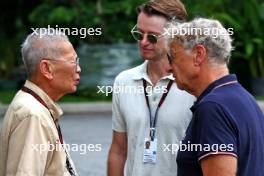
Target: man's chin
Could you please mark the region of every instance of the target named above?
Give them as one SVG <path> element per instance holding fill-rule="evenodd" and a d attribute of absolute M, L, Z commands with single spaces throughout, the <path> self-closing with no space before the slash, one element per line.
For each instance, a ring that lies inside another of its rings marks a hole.
<path fill-rule="evenodd" d="M 141 57 L 145 60 L 152 60 L 153 56 L 153 55 L 149 53 L 147 54 L 145 54 L 141 53 Z"/>
<path fill-rule="evenodd" d="M 76 85 L 73 89 L 72 93 L 75 93 L 77 91 L 77 87 Z"/>
<path fill-rule="evenodd" d="M 185 90 L 183 86 L 179 85 L 177 85 L 178 89 L 183 90 Z"/>
<path fill-rule="evenodd" d="M 153 60 L 153 57 L 143 56 L 141 56 L 143 60 Z"/>
<path fill-rule="evenodd" d="M 177 86 L 179 90 L 182 90 L 188 92 L 190 94 L 192 94 L 191 88 L 190 90 L 189 87 L 186 85 L 178 83 L 179 84 L 176 83 Z"/>
<path fill-rule="evenodd" d="M 68 92 L 69 94 L 74 93 L 77 91 L 77 86 L 73 86 L 71 90 Z"/>
<path fill-rule="evenodd" d="M 185 90 L 183 85 L 180 83 L 176 81 L 175 82 L 175 83 L 178 88 L 178 89 L 183 90 Z"/>

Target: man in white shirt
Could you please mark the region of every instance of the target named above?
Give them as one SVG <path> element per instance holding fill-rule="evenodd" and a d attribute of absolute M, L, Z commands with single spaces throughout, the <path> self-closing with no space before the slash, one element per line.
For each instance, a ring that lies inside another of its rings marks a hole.
<path fill-rule="evenodd" d="M 138 42 L 140 53 L 145 62 L 141 65 L 131 69 L 122 72 L 116 77 L 114 85 L 114 90 L 123 90 L 113 94 L 113 137 L 108 159 L 108 176 L 175 176 L 177 173 L 175 150 L 172 154 L 171 147 L 172 144 L 178 144 L 183 137 L 186 129 L 191 117 L 191 112 L 189 109 L 193 103 L 195 98 L 184 91 L 179 90 L 173 82 L 174 78 L 167 71 L 168 64 L 166 46 L 166 40 L 163 36 L 164 31 L 163 29 L 166 23 L 173 18 L 184 20 L 186 16 L 186 12 L 182 3 L 177 0 L 154 0 L 142 5 L 138 8 L 138 17 L 136 26 L 131 31 L 133 36 Z M 145 143 L 149 140 L 152 151 L 150 155 L 146 155 Z"/>

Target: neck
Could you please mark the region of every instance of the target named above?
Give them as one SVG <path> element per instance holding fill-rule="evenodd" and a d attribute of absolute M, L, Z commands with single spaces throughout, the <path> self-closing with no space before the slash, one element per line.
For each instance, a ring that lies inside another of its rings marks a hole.
<path fill-rule="evenodd" d="M 208 71 L 203 73 L 199 80 L 197 84 L 198 85 L 196 89 L 196 91 L 192 92 L 193 95 L 197 97 L 199 97 L 210 84 L 219 79 L 229 74 L 228 68 L 226 66 L 222 66 L 220 67 L 216 67 L 210 68 L 209 74 Z"/>
<path fill-rule="evenodd" d="M 55 102 L 59 100 L 63 95 L 58 94 L 56 91 L 55 92 L 53 88 L 52 90 L 52 86 L 48 83 L 50 82 L 42 81 L 44 79 L 38 78 L 32 78 L 28 80 L 35 84 L 40 88 Z"/>
<path fill-rule="evenodd" d="M 147 69 L 147 73 L 153 85 L 157 85 L 156 84 L 160 78 L 164 77 L 165 76 L 169 75 L 168 71 L 166 71 L 168 66 L 167 60 L 165 59 L 161 59 L 159 60 L 152 60 L 148 61 Z"/>

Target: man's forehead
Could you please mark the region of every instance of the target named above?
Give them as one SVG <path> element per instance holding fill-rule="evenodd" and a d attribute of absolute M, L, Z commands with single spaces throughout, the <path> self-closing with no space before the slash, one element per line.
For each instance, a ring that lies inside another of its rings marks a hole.
<path fill-rule="evenodd" d="M 64 55 L 67 55 L 71 57 L 75 57 L 76 59 L 77 55 L 71 43 L 67 41 L 68 42 L 65 42 L 61 43 L 61 48 Z"/>
<path fill-rule="evenodd" d="M 163 29 L 167 21 L 164 17 L 159 16 L 155 15 L 148 15 L 142 12 L 141 12 L 138 17 L 137 24 L 138 29 L 139 29 L 145 32 L 150 32 L 159 33 L 164 30 Z"/>
<path fill-rule="evenodd" d="M 173 39 L 173 40 L 170 45 L 170 49 L 171 53 L 176 53 L 181 50 L 184 49 L 183 43 L 182 43 L 180 39 Z"/>

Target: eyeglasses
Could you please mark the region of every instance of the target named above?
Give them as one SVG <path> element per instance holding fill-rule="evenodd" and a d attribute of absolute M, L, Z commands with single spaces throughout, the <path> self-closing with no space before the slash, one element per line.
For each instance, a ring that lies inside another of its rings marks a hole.
<path fill-rule="evenodd" d="M 172 57 L 168 52 L 167 54 L 167 58 L 169 62 L 170 66 L 171 65 L 174 59 L 173 55 Z M 178 53 L 184 50 L 185 49 L 180 49 L 176 51 L 173 52 L 175 53 L 173 54 Z"/>
<path fill-rule="evenodd" d="M 143 32 L 137 31 L 136 27 L 137 28 L 136 24 L 132 29 L 131 32 L 132 35 L 134 39 L 138 41 L 142 41 L 144 37 L 145 34 L 147 35 L 147 39 L 150 43 L 154 44 L 157 43 L 158 39 L 164 36 L 163 34 L 157 35 L 153 34 L 141 33 Z"/>
<path fill-rule="evenodd" d="M 80 66 L 79 62 L 80 58 L 78 56 L 75 61 L 71 60 L 72 61 L 58 59 L 50 59 L 44 58 L 47 60 L 55 61 L 64 62 L 75 64 L 75 68 L 77 71 L 78 67 L 79 66 Z"/>

